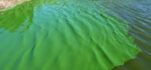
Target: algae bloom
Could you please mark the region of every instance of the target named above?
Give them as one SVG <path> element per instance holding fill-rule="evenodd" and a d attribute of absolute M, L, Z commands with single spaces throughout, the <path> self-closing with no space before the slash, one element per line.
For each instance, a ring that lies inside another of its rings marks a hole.
<path fill-rule="evenodd" d="M 14 7 L 4 11 L 0 13 L 0 66 L 0 70 L 110 70 L 114 67 L 124 64 L 127 60 L 135 58 L 135 57 L 140 50 L 135 44 L 132 38 L 128 34 L 128 26 L 126 21 L 122 21 L 121 19 L 114 15 L 110 15 L 106 12 L 111 11 L 111 10 L 103 6 L 101 0 L 34 0 L 22 3 Z"/>

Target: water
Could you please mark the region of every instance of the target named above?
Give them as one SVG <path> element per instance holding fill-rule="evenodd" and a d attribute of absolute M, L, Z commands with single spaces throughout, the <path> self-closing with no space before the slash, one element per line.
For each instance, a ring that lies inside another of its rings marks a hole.
<path fill-rule="evenodd" d="M 135 39 L 135 43 L 142 49 L 142 51 L 137 57 L 135 60 L 132 60 L 128 62 L 123 66 L 113 69 L 116 70 L 149 70 L 151 69 L 150 64 L 151 66 L 151 43 L 150 45 L 151 41 L 151 27 L 150 29 L 151 23 L 151 1 L 149 0 L 136 0 L 138 1 L 134 0 L 128 0 L 124 2 L 121 1 L 109 3 L 105 5 L 105 4 L 103 5 L 109 8 L 112 8 L 114 12 L 114 15 L 116 12 L 116 16 L 117 15 L 124 20 L 128 21 L 129 25 L 129 35 L 133 37 Z"/>
<path fill-rule="evenodd" d="M 97 0 L 54 0 L 50 1 L 48 0 L 44 1 L 40 0 L 38 1 L 33 1 L 25 3 L 19 5 L 14 8 L 11 8 L 5 11 L 0 13 L 0 58 L 0 70 L 61 70 L 110 70 L 113 68 L 116 70 L 150 70 L 151 54 L 150 55 L 151 49 L 150 38 L 151 34 L 150 25 L 150 13 L 151 9 L 149 0 L 143 1 L 129 0 L 113 1 L 107 0 L 109 1 Z M 122 66 L 114 68 L 115 66 L 120 66 L 118 65 L 122 65 Z M 136 58 L 136 56 L 139 51 L 139 54 Z M 134 60 L 127 61 L 131 59 Z"/>

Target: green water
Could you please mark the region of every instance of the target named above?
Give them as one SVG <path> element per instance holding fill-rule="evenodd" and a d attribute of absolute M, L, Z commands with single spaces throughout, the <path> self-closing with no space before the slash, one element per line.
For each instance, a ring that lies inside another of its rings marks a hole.
<path fill-rule="evenodd" d="M 120 17 L 114 15 L 110 15 L 106 12 L 112 11 L 112 10 L 104 6 L 102 1 L 98 0 L 52 0 L 44 1 L 42 0 L 36 1 L 32 1 L 23 3 L 13 8 L 11 8 L 0 13 L 0 70 L 110 70 L 116 66 L 123 65 L 127 61 L 136 57 L 137 54 L 140 50 L 134 41 L 134 38 L 128 34 L 129 28 L 128 22 L 124 20 L 120 19 Z"/>

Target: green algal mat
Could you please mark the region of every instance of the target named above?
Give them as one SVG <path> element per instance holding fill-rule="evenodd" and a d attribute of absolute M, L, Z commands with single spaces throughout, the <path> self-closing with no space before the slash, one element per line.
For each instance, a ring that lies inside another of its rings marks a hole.
<path fill-rule="evenodd" d="M 106 14 L 105 11 L 111 11 L 101 5 L 101 0 L 96 1 L 90 0 L 51 0 L 49 1 L 39 0 L 34 1 L 26 2 L 4 11 L 0 13 L 0 70 L 111 70 L 113 67 L 121 65 L 126 61 L 130 59 L 135 58 L 136 54 L 140 51 L 134 43 L 132 38 L 128 36 L 128 25 L 117 17 Z"/>

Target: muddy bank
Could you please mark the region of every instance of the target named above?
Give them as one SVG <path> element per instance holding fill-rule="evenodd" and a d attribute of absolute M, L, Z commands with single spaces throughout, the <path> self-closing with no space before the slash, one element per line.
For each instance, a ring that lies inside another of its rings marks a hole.
<path fill-rule="evenodd" d="M 10 7 L 22 2 L 26 0 L 1 0 L 0 3 L 0 10 L 3 10 Z"/>

